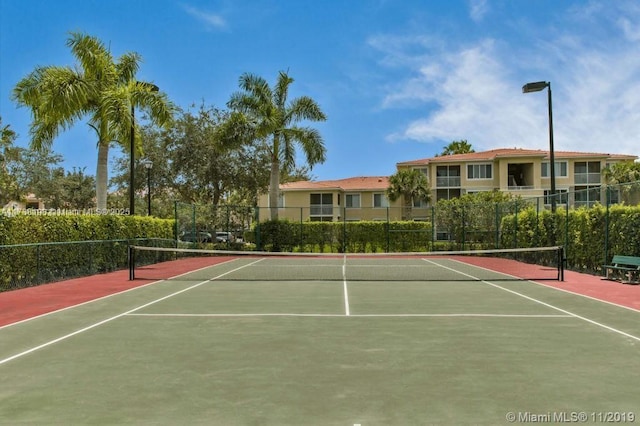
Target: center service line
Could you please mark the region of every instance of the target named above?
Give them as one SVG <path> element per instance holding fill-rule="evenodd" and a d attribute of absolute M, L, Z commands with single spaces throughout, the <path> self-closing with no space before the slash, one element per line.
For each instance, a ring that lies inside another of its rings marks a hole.
<path fill-rule="evenodd" d="M 343 279 L 343 288 L 344 296 L 345 310 L 345 314 L 346 316 L 350 316 L 350 310 L 348 292 L 347 282 L 346 275 L 346 253 L 343 257 L 342 273 Z"/>

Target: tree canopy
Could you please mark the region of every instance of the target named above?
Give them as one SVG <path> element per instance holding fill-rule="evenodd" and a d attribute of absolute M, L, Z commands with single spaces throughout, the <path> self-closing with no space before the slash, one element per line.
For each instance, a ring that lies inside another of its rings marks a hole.
<path fill-rule="evenodd" d="M 440 156 L 471 153 L 475 152 L 470 143 L 463 139 L 458 141 L 452 141 L 451 143 L 444 147 L 442 153 L 437 156 Z"/>
<path fill-rule="evenodd" d="M 135 128 L 134 113 L 135 108 L 143 109 L 149 118 L 160 125 L 169 125 L 175 108 L 165 94 L 161 92 L 151 83 L 138 82 L 135 77 L 142 57 L 136 53 L 128 52 L 115 61 L 109 49 L 97 38 L 83 33 L 71 32 L 67 44 L 78 63 L 74 66 L 40 66 L 18 82 L 13 91 L 12 97 L 19 105 L 29 107 L 32 113 L 31 136 L 31 147 L 38 150 L 50 147 L 60 131 L 64 131 L 87 116 L 89 126 L 96 130 L 98 153 L 96 175 L 97 208 L 106 209 L 108 157 L 109 148 L 113 142 L 126 146 L 132 137 L 131 132 Z"/>
<path fill-rule="evenodd" d="M 306 159 L 306 163 L 311 167 L 325 161 L 326 149 L 320 132 L 315 128 L 297 125 L 302 121 L 325 121 L 326 117 L 318 104 L 311 97 L 303 96 L 289 100 L 289 89 L 294 80 L 285 72 L 281 71 L 274 86 L 270 87 L 265 79 L 254 74 L 246 73 L 241 76 L 239 81 L 240 91 L 232 94 L 227 104 L 233 112 L 226 129 L 243 128 L 250 129 L 254 140 L 265 142 L 270 159 L 269 203 L 272 219 L 278 219 L 278 203 L 281 169 L 289 171 L 295 167 L 296 148 L 300 148 Z"/>
<path fill-rule="evenodd" d="M 402 197 L 404 206 L 403 217 L 406 219 L 412 219 L 411 211 L 413 206 L 420 201 L 429 202 L 431 198 L 429 183 L 426 175 L 419 170 L 413 169 L 401 169 L 389 178 L 389 187 L 386 191 L 387 196 L 392 202 Z"/>

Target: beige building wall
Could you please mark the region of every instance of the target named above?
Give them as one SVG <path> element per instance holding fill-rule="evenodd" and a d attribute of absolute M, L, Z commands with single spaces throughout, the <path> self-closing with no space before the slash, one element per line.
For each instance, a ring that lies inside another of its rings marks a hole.
<path fill-rule="evenodd" d="M 549 163 L 546 152 L 537 150 L 501 149 L 482 153 L 472 154 L 468 158 L 451 161 L 443 157 L 438 157 L 399 164 L 396 170 L 409 169 L 418 169 L 426 172 L 431 190 L 431 206 L 437 201 L 438 190 L 444 188 L 437 185 L 437 176 L 438 166 L 460 167 L 459 186 L 453 186 L 451 191 L 439 191 L 446 196 L 455 196 L 473 192 L 497 190 L 527 199 L 543 197 L 550 189 L 550 176 L 542 177 L 542 163 Z M 384 189 L 372 189 L 312 188 L 299 188 L 284 191 L 284 207 L 279 212 L 280 217 L 292 220 L 310 220 L 310 194 L 332 193 L 334 206 L 331 220 L 401 220 L 403 201 L 390 202 L 388 208 L 374 208 L 373 193 L 384 193 Z M 627 161 L 634 156 L 610 156 L 609 154 L 571 153 L 564 152 L 556 155 L 555 161 L 566 165 L 566 174 L 556 173 L 556 190 L 561 193 L 568 192 L 567 200 L 570 206 L 578 201 L 572 194 L 577 188 L 589 185 L 597 186 L 606 184 L 602 172 L 607 165 L 622 161 Z M 492 177 L 488 179 L 469 179 L 468 165 L 491 164 Z M 577 162 L 599 163 L 598 172 L 587 176 L 581 175 L 582 182 L 576 181 L 575 168 Z M 413 218 L 419 220 L 429 220 L 431 215 L 430 208 L 413 208 L 411 213 Z M 345 208 L 345 194 L 360 194 L 360 208 Z M 260 196 L 261 218 L 268 214 L 268 195 Z M 601 204 L 606 202 L 606 191 L 601 191 Z M 330 181 L 325 181 L 311 185 L 322 185 Z M 344 180 L 352 182 L 351 178 Z"/>

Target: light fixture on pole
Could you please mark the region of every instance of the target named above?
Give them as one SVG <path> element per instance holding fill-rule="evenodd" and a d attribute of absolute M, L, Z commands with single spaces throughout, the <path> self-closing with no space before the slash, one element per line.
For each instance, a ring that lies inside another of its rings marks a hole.
<path fill-rule="evenodd" d="M 150 172 L 153 166 L 153 162 L 149 159 L 145 159 L 141 161 L 141 163 L 145 168 L 147 172 L 147 208 L 148 216 L 151 216 L 151 183 Z"/>
<path fill-rule="evenodd" d="M 551 206 L 552 212 L 555 212 L 557 203 L 556 196 L 555 162 L 554 144 L 553 133 L 552 99 L 551 82 L 542 81 L 537 82 L 533 82 L 525 84 L 522 89 L 524 93 L 528 93 L 541 91 L 546 88 L 548 89 L 548 107 L 549 129 L 549 145 L 550 151 L 549 155 L 550 159 L 550 190 Z"/>
<path fill-rule="evenodd" d="M 135 179 L 135 116 L 134 101 L 132 96 L 131 103 L 131 117 L 130 140 L 130 163 L 129 202 L 129 215 L 135 215 L 135 201 L 134 197 Z M 158 93 L 159 89 L 155 84 L 143 82 L 136 82 L 136 86 L 139 88 L 145 88 L 149 91 Z"/>

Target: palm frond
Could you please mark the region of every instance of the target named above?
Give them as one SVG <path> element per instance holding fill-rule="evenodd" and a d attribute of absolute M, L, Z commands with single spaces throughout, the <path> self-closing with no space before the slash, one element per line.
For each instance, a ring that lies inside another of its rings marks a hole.
<path fill-rule="evenodd" d="M 138 53 L 134 52 L 128 52 L 121 56 L 118 61 L 115 65 L 118 78 L 118 82 L 125 83 L 135 79 L 135 76 L 139 69 L 142 58 Z"/>
<path fill-rule="evenodd" d="M 115 80 L 117 76 L 112 55 L 101 41 L 95 37 L 77 32 L 71 32 L 67 44 L 71 49 L 73 54 L 78 60 L 84 72 L 87 79 L 92 79 L 97 81 L 106 82 Z"/>
<path fill-rule="evenodd" d="M 323 112 L 318 104 L 311 98 L 306 96 L 302 96 L 295 99 L 291 102 L 287 108 L 288 120 L 290 122 L 294 122 L 302 120 L 318 121 L 326 121 L 327 117 Z"/>
<path fill-rule="evenodd" d="M 280 71 L 279 75 L 273 95 L 273 100 L 278 109 L 285 110 L 285 106 L 288 96 L 288 91 L 290 84 L 294 82 L 294 79 L 289 76 L 286 72 Z"/>

